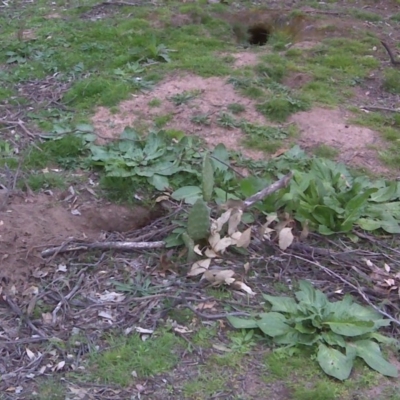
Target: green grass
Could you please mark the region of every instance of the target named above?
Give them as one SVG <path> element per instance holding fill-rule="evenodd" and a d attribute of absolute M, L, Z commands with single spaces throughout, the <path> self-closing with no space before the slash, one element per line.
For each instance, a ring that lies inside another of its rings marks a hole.
<path fill-rule="evenodd" d="M 388 92 L 394 94 L 400 94 L 400 71 L 394 69 L 390 69 L 386 71 L 385 71 L 384 75 L 383 88 Z"/>
<path fill-rule="evenodd" d="M 33 191 L 37 191 L 41 189 L 48 189 L 63 188 L 66 186 L 65 177 L 60 174 L 52 173 L 38 173 L 32 172 L 27 178 L 26 182 Z"/>
<path fill-rule="evenodd" d="M 278 379 L 293 391 L 292 398 L 295 400 L 322 399 L 343 400 L 352 400 L 352 393 L 358 393 L 362 390 L 368 389 L 377 385 L 380 378 L 379 374 L 375 373 L 363 368 L 360 363 L 356 363 L 356 370 L 364 372 L 361 376 L 367 372 L 368 380 L 363 380 L 358 375 L 342 384 L 338 384 L 323 373 L 310 353 L 306 351 L 304 351 L 290 355 L 278 352 L 276 353 L 270 353 L 265 356 L 265 363 L 267 370 L 265 377 L 265 383 L 274 382 Z"/>
<path fill-rule="evenodd" d="M 66 390 L 63 384 L 60 380 L 55 377 L 47 378 L 48 379 L 41 378 L 38 380 L 36 394 L 32 394 L 32 399 L 39 400 L 64 400 L 66 397 Z"/>
<path fill-rule="evenodd" d="M 358 9 L 354 9 L 352 10 L 351 11 L 351 15 L 358 19 L 371 22 L 377 22 L 382 20 L 382 17 L 378 14 L 362 10 Z"/>
<path fill-rule="evenodd" d="M 166 124 L 172 120 L 173 116 L 172 114 L 167 114 L 163 115 L 160 115 L 155 117 L 154 119 L 154 123 L 157 128 L 161 128 L 165 126 Z"/>
<path fill-rule="evenodd" d="M 336 149 L 326 145 L 321 144 L 313 149 L 314 154 L 318 157 L 322 158 L 333 159 L 338 155 L 339 151 L 339 150 Z"/>
<path fill-rule="evenodd" d="M 254 124 L 247 122 L 243 122 L 241 126 L 242 130 L 246 136 L 243 142 L 247 147 L 252 148 L 263 151 L 267 153 L 272 153 L 276 152 L 279 148 L 283 146 L 283 140 L 295 136 L 297 130 L 295 126 L 291 125 L 286 129 L 270 126 L 262 126 Z"/>
<path fill-rule="evenodd" d="M 229 109 L 227 110 L 234 114 L 238 114 L 243 113 L 246 109 L 244 105 L 237 103 L 230 103 L 232 104 L 228 104 L 227 108 Z"/>
<path fill-rule="evenodd" d="M 155 108 L 161 106 L 162 102 L 160 99 L 154 98 L 148 102 L 148 104 L 150 107 L 154 107 Z"/>
<path fill-rule="evenodd" d="M 172 333 L 165 332 L 156 337 L 151 337 L 144 341 L 139 335 L 135 334 L 128 337 L 119 336 L 111 337 L 107 340 L 109 348 L 104 351 L 92 354 L 89 364 L 88 369 L 92 377 L 105 384 L 114 384 L 123 386 L 127 386 L 133 383 L 132 371 L 136 373 L 138 377 L 149 377 L 164 372 L 169 371 L 178 363 L 180 358 L 179 354 L 183 342 Z"/>
<path fill-rule="evenodd" d="M 51 165 L 60 166 L 64 168 L 74 168 L 82 161 L 82 157 L 86 154 L 83 140 L 80 136 L 69 134 L 57 140 L 49 140 L 41 144 L 37 147 L 32 148 L 27 151 L 24 157 L 24 162 L 23 164 L 25 168 L 37 169 L 41 169 Z"/>

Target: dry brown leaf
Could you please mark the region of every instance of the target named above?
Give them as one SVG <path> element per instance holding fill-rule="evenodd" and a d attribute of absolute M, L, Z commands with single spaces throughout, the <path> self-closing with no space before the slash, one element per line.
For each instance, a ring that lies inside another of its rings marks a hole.
<path fill-rule="evenodd" d="M 291 228 L 283 228 L 279 233 L 279 245 L 280 249 L 284 251 L 293 243 L 294 237 L 291 231 L 293 229 Z"/>
<path fill-rule="evenodd" d="M 272 158 L 276 158 L 284 154 L 288 151 L 288 149 L 282 148 L 283 149 L 278 149 L 276 152 L 271 155 Z"/>
<path fill-rule="evenodd" d="M 251 228 L 249 228 L 243 232 L 240 237 L 236 244 L 237 247 L 247 248 L 249 246 L 251 239 Z"/>
<path fill-rule="evenodd" d="M 223 254 L 225 252 L 226 248 L 236 243 L 237 242 L 233 239 L 229 237 L 223 237 L 214 247 L 213 245 L 213 250 L 217 253 Z"/>
<path fill-rule="evenodd" d="M 308 237 L 309 233 L 309 225 L 308 221 L 305 221 L 303 228 L 300 234 L 299 239 L 301 241 L 305 240 Z"/>
<path fill-rule="evenodd" d="M 201 256 L 202 256 L 202 250 L 201 252 L 200 247 L 199 245 L 195 245 L 194 249 L 193 249 L 195 253 Z"/>
<path fill-rule="evenodd" d="M 200 310 L 199 311 L 208 309 L 212 310 L 217 303 L 214 301 L 212 302 L 206 302 L 200 303 L 194 308 L 198 310 Z"/>
<path fill-rule="evenodd" d="M 26 348 L 26 353 L 28 357 L 31 361 L 35 359 L 36 357 L 34 353 L 28 348 Z"/>
<path fill-rule="evenodd" d="M 210 230 L 212 235 L 215 233 L 219 233 L 222 229 L 223 227 L 230 218 L 232 211 L 232 209 L 229 209 L 221 215 L 217 220 L 212 221 Z"/>
<path fill-rule="evenodd" d="M 244 267 L 245 274 L 247 274 L 249 270 L 250 266 L 249 262 L 248 262 L 246 263 L 245 263 L 243 267 Z"/>
<path fill-rule="evenodd" d="M 162 195 L 158 197 L 157 197 L 155 201 L 156 203 L 164 201 L 169 200 L 169 196 L 167 195 Z"/>
<path fill-rule="evenodd" d="M 221 237 L 219 233 L 215 232 L 214 234 L 210 235 L 209 239 L 208 240 L 211 247 L 214 248 L 216 245 L 221 239 Z"/>
<path fill-rule="evenodd" d="M 212 249 L 208 248 L 207 248 L 204 253 L 205 256 L 209 258 L 217 258 L 218 256 L 219 255 L 215 253 Z"/>
<path fill-rule="evenodd" d="M 213 285 L 218 285 L 223 284 L 229 282 L 231 278 L 232 280 L 235 273 L 233 270 L 208 270 L 204 273 L 203 277 Z"/>
<path fill-rule="evenodd" d="M 240 281 L 234 281 L 231 286 L 235 289 L 238 290 L 244 291 L 245 292 L 252 296 L 256 294 L 256 293 L 252 291 L 252 290 L 249 286 L 244 283 Z"/>
<path fill-rule="evenodd" d="M 229 220 L 228 229 L 228 235 L 230 236 L 237 231 L 237 228 L 241 221 L 241 220 L 243 213 L 241 210 L 237 209 L 233 209 L 231 216 Z"/>
<path fill-rule="evenodd" d="M 211 261 L 212 260 L 208 258 L 208 259 L 199 260 L 192 265 L 191 269 L 188 273 L 187 276 L 196 276 L 202 274 L 206 271 L 207 271 L 210 265 Z"/>

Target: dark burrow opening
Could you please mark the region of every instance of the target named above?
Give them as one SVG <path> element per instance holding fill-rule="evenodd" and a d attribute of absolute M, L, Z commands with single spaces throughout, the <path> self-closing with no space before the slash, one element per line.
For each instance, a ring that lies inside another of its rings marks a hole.
<path fill-rule="evenodd" d="M 271 32 L 268 26 L 264 24 L 255 24 L 257 25 L 250 26 L 247 31 L 248 35 L 248 40 L 249 44 L 262 46 L 266 44 L 268 40 L 271 33 Z"/>

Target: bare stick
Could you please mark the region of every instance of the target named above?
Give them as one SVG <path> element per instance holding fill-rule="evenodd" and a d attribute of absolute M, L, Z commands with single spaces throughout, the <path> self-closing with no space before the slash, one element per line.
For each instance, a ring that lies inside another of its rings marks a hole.
<path fill-rule="evenodd" d="M 1 297 L 0 295 L 0 300 L 1 300 L 8 305 L 11 310 L 20 317 L 22 322 L 24 322 L 30 327 L 32 331 L 39 335 L 40 337 L 45 338 L 47 337 L 41 330 L 36 327 L 28 317 L 29 316 L 25 315 L 18 305 L 7 295 L 2 295 Z"/>
<path fill-rule="evenodd" d="M 82 272 L 77 283 L 71 291 L 59 302 L 55 308 L 52 313 L 52 321 L 54 325 L 55 325 L 57 318 L 57 314 L 60 309 L 62 305 L 66 300 L 70 300 L 75 294 L 79 289 L 84 277 L 84 275 Z"/>
<path fill-rule="evenodd" d="M 286 175 L 276 182 L 258 192 L 245 200 L 244 199 L 243 205 L 244 203 L 243 210 L 252 206 L 257 202 L 262 200 L 271 194 L 275 192 L 280 189 L 287 187 L 293 175 L 292 171 L 290 173 Z"/>
<path fill-rule="evenodd" d="M 390 58 L 391 63 L 396 66 L 400 65 L 400 61 L 397 61 L 394 56 L 388 45 L 383 41 L 381 41 L 382 46 L 383 45 L 387 52 Z"/>
<path fill-rule="evenodd" d="M 120 6 L 141 6 L 145 4 L 136 3 L 132 3 L 123 1 L 104 1 L 93 6 L 92 8 L 96 8 L 98 7 L 111 5 Z"/>
<path fill-rule="evenodd" d="M 16 121 L 13 121 L 0 119 L 0 124 L 11 125 L 16 125 L 20 127 L 28 136 L 32 138 L 36 138 L 36 136 L 29 131 L 25 126 L 24 122 L 20 120 Z"/>
<path fill-rule="evenodd" d="M 165 246 L 165 243 L 162 241 L 158 241 L 154 242 L 100 242 L 81 244 L 75 244 L 67 246 L 56 247 L 47 249 L 41 252 L 41 257 L 48 257 L 54 254 L 59 253 L 69 252 L 81 250 L 97 249 L 106 250 L 112 250 L 133 251 L 139 249 L 144 249 L 161 248 Z"/>
<path fill-rule="evenodd" d="M 377 106 L 362 106 L 361 109 L 372 111 L 384 111 L 397 113 L 400 112 L 400 108 L 395 109 L 383 107 Z"/>

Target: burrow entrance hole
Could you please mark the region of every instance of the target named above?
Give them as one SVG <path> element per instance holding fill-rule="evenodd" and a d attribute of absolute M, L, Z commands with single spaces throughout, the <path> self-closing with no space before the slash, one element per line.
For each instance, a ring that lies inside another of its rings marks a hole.
<path fill-rule="evenodd" d="M 247 31 L 248 35 L 248 40 L 249 44 L 254 45 L 262 46 L 266 44 L 268 40 L 271 33 L 270 29 L 265 25 L 263 24 L 255 24 L 257 25 L 250 26 Z"/>

